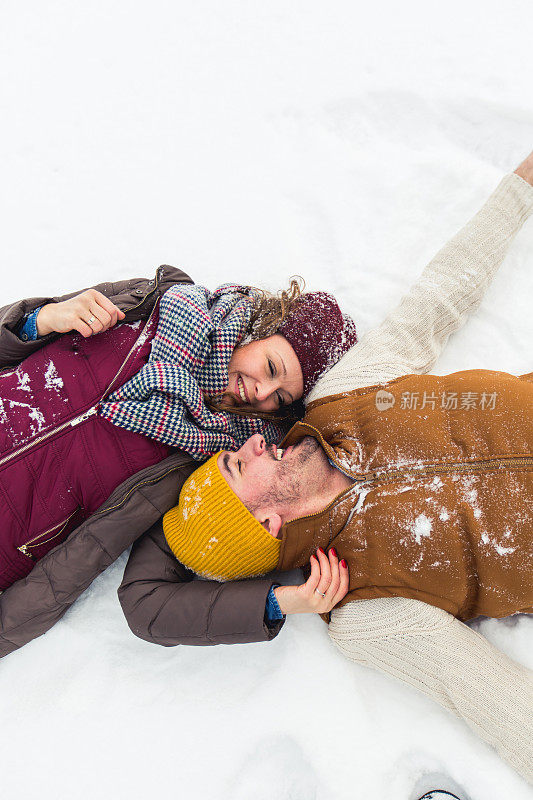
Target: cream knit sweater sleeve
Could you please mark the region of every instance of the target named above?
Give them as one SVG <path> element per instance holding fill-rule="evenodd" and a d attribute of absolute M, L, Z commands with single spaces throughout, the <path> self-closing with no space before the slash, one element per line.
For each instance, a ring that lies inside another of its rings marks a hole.
<path fill-rule="evenodd" d="M 514 173 L 506 175 L 481 209 L 437 254 L 399 304 L 379 326 L 365 334 L 317 383 L 306 399 L 306 404 L 322 397 L 391 380 L 404 374 L 429 372 L 446 343 L 450 333 L 460 328 L 468 316 L 478 307 L 489 284 L 505 256 L 513 239 L 533 210 L 533 186 Z"/>
<path fill-rule="evenodd" d="M 411 685 L 459 716 L 483 739 L 489 743 L 529 782 L 533 782 L 533 673 L 514 662 L 494 647 L 483 637 L 444 611 L 416 600 L 400 598 L 382 598 L 348 603 L 332 612 L 328 633 L 341 652 L 351 660 L 363 665 L 375 667 Z"/>
<path fill-rule="evenodd" d="M 376 667 L 414 686 L 461 717 L 505 758 L 528 780 L 533 782 L 533 681 L 530 672 L 513 662 L 471 629 L 442 610 L 417 601 L 400 598 L 354 601 L 332 612 L 329 634 L 336 645 L 352 660 Z M 514 237 L 533 210 L 533 187 L 513 172 L 505 176 L 483 207 L 452 240 L 441 249 L 394 311 L 376 328 L 365 335 L 317 384 L 307 400 L 387 381 L 408 373 L 426 373 L 431 369 L 451 333 L 459 328 L 480 302 L 486 289 L 505 256 Z"/>

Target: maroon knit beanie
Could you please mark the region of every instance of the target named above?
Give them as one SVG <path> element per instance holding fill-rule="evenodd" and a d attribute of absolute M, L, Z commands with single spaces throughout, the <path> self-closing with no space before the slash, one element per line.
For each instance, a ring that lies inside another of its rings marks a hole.
<path fill-rule="evenodd" d="M 333 366 L 349 348 L 357 342 L 356 328 L 352 318 L 342 313 L 334 297 L 324 292 L 314 292 L 301 295 L 293 306 L 288 316 L 277 332 L 283 335 L 292 346 L 300 362 L 304 380 L 303 396 L 306 396 L 323 373 Z"/>

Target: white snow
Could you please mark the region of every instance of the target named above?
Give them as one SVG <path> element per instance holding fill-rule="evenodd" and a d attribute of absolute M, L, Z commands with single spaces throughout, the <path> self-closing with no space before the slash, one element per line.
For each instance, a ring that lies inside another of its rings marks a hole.
<path fill-rule="evenodd" d="M 218 543 L 219 540 L 215 537 L 211 537 L 208 541 L 208 545 L 206 549 L 206 550 L 200 552 L 200 556 L 203 558 L 206 556 L 207 552 L 213 549 L 214 545 Z"/>
<path fill-rule="evenodd" d="M 58 391 L 62 388 L 64 384 L 62 378 L 58 375 L 56 367 L 54 363 L 50 360 L 47 366 L 45 373 L 45 388 L 50 389 L 54 389 Z"/>
<path fill-rule="evenodd" d="M 31 432 L 34 434 L 42 431 L 42 430 L 45 425 L 45 418 L 41 410 L 35 407 L 30 404 L 12 400 L 8 400 L 10 408 L 17 407 L 27 409 L 28 417 L 36 423 L 36 426 L 30 424 Z M 2 411 L 6 412 L 2 406 Z"/>
<path fill-rule="evenodd" d="M 515 552 L 516 548 L 507 548 L 495 542 L 494 546 L 498 554 L 504 556 L 502 555 L 507 555 L 512 553 Z"/>
<path fill-rule="evenodd" d="M 45 424 L 45 420 L 44 416 L 41 411 L 37 408 L 30 408 L 29 414 L 29 418 L 34 421 L 37 425 L 37 432 L 41 432 Z M 35 433 L 34 425 L 32 427 L 32 432 Z"/>
<path fill-rule="evenodd" d="M 201 496 L 198 491 L 192 496 L 188 493 L 182 498 L 180 498 L 182 502 L 182 512 L 184 520 L 188 520 L 189 516 L 194 515 L 200 506 L 201 500 Z"/>
<path fill-rule="evenodd" d="M 412 530 L 416 543 L 420 545 L 423 537 L 428 537 L 431 535 L 432 527 L 432 520 L 422 513 L 421 515 L 417 516 L 414 522 Z"/>
<path fill-rule="evenodd" d="M 439 249 L 474 215 L 499 182 L 533 147 L 533 91 L 532 6 L 529 0 L 478 0 L 353 2 L 226 0 L 67 3 L 3 2 L 0 27 L 2 190 L 0 194 L 2 306 L 23 296 L 54 296 L 106 281 L 154 275 L 157 265 L 170 262 L 210 288 L 229 280 L 280 289 L 294 273 L 304 276 L 308 289 L 335 292 L 344 309 L 353 313 L 360 337 L 384 318 Z M 320 617 L 292 615 L 274 642 L 230 647 L 156 647 L 132 636 L 115 595 L 126 561 L 125 555 L 97 579 L 63 619 L 45 635 L 0 662 L 2 797 L 89 800 L 183 797 L 192 800 L 383 800 L 410 800 L 418 776 L 425 771 L 449 773 L 474 800 L 531 800 L 531 788 L 461 721 L 398 681 L 347 661 L 332 645 Z M 474 367 L 522 374 L 531 370 L 533 221 L 527 221 L 478 309 L 460 332 L 453 334 L 431 373 L 444 374 Z M 477 622 L 477 629 L 516 660 L 533 668 L 532 618 Z"/>
<path fill-rule="evenodd" d="M 367 495 L 372 491 L 372 487 L 367 488 L 363 488 L 358 492 L 357 497 L 357 501 L 354 507 L 354 513 L 359 513 L 362 508 Z"/>
<path fill-rule="evenodd" d="M 18 384 L 17 389 L 31 393 L 30 382 L 30 375 L 19 368 L 16 372 L 18 380 Z"/>
<path fill-rule="evenodd" d="M 511 554 L 516 551 L 516 547 L 507 547 L 496 539 L 494 536 L 492 538 L 485 530 L 481 536 L 483 544 L 492 546 L 498 555 L 503 556 Z M 508 528 L 504 534 L 504 539 L 512 539 L 512 533 Z"/>

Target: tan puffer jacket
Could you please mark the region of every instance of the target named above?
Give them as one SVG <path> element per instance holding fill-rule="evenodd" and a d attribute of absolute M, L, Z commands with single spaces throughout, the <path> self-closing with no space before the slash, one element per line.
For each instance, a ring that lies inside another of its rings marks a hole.
<path fill-rule="evenodd" d="M 347 559 L 350 570 L 350 590 L 340 605 L 356 600 L 396 596 L 420 600 L 439 607 L 465 621 L 479 615 L 494 617 L 533 611 L 533 425 L 533 373 L 519 378 L 499 371 L 469 370 L 445 376 L 408 375 L 378 386 L 367 387 L 314 401 L 302 422 L 295 425 L 282 444 L 287 446 L 310 434 L 320 439 L 329 458 L 356 482 L 321 513 L 285 524 L 278 569 L 288 569 L 306 564 L 316 547 L 335 547 L 340 558 Z"/>

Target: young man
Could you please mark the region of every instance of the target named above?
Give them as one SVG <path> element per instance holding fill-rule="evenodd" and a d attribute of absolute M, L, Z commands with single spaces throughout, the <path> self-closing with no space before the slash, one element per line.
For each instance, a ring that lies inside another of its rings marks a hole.
<path fill-rule="evenodd" d="M 261 437 L 253 437 L 236 453 L 223 453 L 201 466 L 183 488 L 179 507 L 166 514 L 160 527 L 133 551 L 119 595 L 132 631 L 162 645 L 260 640 L 248 603 L 251 581 L 221 584 L 196 581 L 198 595 L 211 592 L 210 602 L 197 613 L 193 607 L 193 591 L 177 591 L 182 563 L 204 576 L 229 579 L 305 564 L 317 546 L 331 550 L 311 557 L 312 575 L 302 587 L 277 587 L 264 578 L 262 588 L 274 595 L 282 613 L 332 610 L 329 631 L 334 642 L 352 661 L 377 667 L 410 683 L 459 715 L 530 781 L 533 687 L 530 674 L 461 622 L 479 614 L 498 616 L 533 609 L 530 552 L 532 514 L 530 505 L 533 446 L 530 418 L 533 393 L 532 377 L 476 370 L 440 377 L 427 375 L 449 337 L 477 306 L 512 240 L 533 209 L 533 154 L 512 174 L 505 177 L 479 213 L 439 253 L 395 311 L 322 378 L 307 399 L 307 416 L 290 431 L 279 452 L 265 447 Z M 198 635 L 194 616 L 215 627 L 216 637 Z M 348 566 L 340 565 L 334 549 L 347 554 Z"/>

